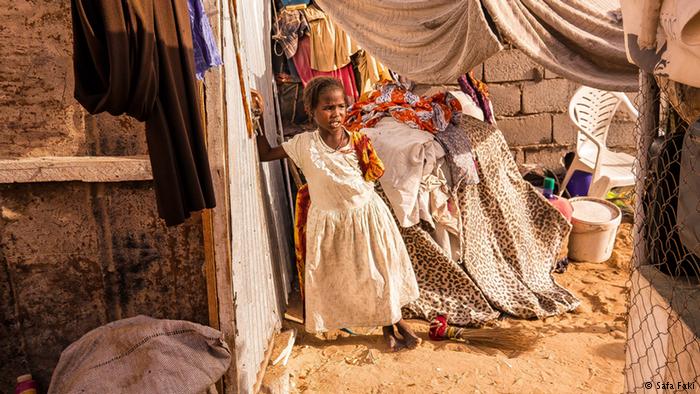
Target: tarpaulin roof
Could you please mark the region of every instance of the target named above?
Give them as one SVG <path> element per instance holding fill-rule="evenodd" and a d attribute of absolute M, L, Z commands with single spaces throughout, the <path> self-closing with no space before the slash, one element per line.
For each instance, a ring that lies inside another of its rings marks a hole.
<path fill-rule="evenodd" d="M 503 49 L 503 42 L 508 42 L 545 67 L 563 77 L 589 86 L 616 91 L 636 91 L 638 86 L 638 68 L 627 61 L 621 19 L 612 12 L 620 8 L 617 0 L 469 0 L 348 0 L 344 1 L 316 0 L 317 4 L 362 47 L 389 67 L 418 82 L 427 83 L 454 83 L 458 77 Z"/>

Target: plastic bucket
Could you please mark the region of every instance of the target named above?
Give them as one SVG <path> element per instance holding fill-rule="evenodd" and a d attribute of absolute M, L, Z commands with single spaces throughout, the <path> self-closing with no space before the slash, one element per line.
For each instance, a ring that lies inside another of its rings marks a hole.
<path fill-rule="evenodd" d="M 568 250 L 568 257 L 572 260 L 598 263 L 606 261 L 611 257 L 616 235 L 622 216 L 620 209 L 612 203 L 599 198 L 589 197 L 576 197 L 569 200 L 573 208 L 572 223 L 573 227 L 569 239 Z"/>

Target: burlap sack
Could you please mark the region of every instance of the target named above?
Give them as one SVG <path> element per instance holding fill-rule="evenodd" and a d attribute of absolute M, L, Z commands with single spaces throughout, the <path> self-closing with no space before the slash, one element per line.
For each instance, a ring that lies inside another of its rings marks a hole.
<path fill-rule="evenodd" d="M 203 393 L 224 374 L 231 362 L 231 353 L 220 332 L 212 328 L 186 321 L 153 319 L 144 315 L 113 322 L 90 331 L 63 351 L 50 383 L 49 393 Z"/>

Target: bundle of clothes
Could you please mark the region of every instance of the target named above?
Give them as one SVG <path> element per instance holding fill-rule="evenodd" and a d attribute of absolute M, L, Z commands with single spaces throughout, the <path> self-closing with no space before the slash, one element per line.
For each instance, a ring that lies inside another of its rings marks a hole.
<path fill-rule="evenodd" d="M 496 127 L 486 87 L 468 73 L 460 81 L 460 91 L 437 90 L 421 98 L 395 83 L 386 82 L 351 108 L 345 125 L 352 130 L 360 130 L 370 138 L 377 153 L 384 163 L 385 173 L 378 181 L 379 192 L 393 211 L 411 258 L 420 289 L 420 299 L 404 307 L 404 316 L 430 320 L 443 314 L 451 325 L 480 326 L 504 314 L 520 318 L 541 318 L 571 311 L 578 306 L 579 300 L 555 282 L 551 274 L 561 247 L 571 228 L 567 220 L 530 184 L 523 179 L 500 130 Z"/>

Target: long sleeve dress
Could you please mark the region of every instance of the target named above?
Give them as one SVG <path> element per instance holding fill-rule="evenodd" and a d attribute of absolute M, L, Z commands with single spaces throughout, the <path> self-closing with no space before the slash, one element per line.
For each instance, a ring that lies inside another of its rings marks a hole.
<path fill-rule="evenodd" d="M 363 179 L 356 153 L 349 144 L 337 151 L 326 145 L 317 130 L 297 135 L 282 145 L 289 157 L 303 172 L 308 182 L 311 203 L 306 224 L 306 260 L 304 278 L 304 287 L 306 315 L 305 325 L 308 332 L 319 332 L 337 328 L 389 325 L 401 320 L 401 307 L 418 298 L 419 291 L 412 265 L 401 236 L 389 209 L 374 189 L 374 184 Z"/>

